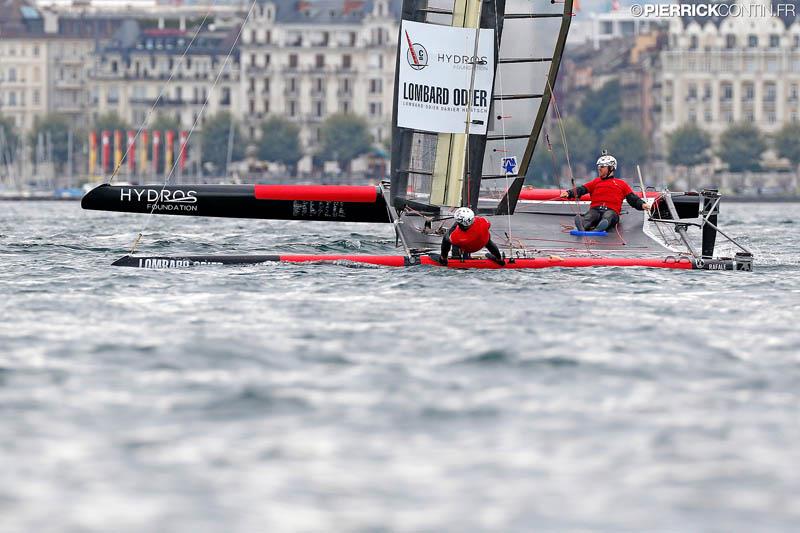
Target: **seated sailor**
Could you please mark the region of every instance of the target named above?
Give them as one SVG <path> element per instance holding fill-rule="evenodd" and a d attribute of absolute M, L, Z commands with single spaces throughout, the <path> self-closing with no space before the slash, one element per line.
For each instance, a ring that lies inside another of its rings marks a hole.
<path fill-rule="evenodd" d="M 616 159 L 604 150 L 602 155 L 597 161 L 598 177 L 591 181 L 574 189 L 562 192 L 560 198 L 578 198 L 588 193 L 591 198 L 591 204 L 588 212 L 575 217 L 577 229 L 583 231 L 606 231 L 612 229 L 619 221 L 623 199 L 638 210 L 649 210 L 651 206 L 643 199 L 636 195 L 628 184 L 614 175 L 617 165 Z"/>
<path fill-rule="evenodd" d="M 484 247 L 490 252 L 485 256 L 500 265 L 506 264 L 499 249 L 491 239 L 490 231 L 491 223 L 484 217 L 476 217 L 473 211 L 467 207 L 460 207 L 454 213 L 455 223 L 443 238 L 441 248 L 440 263 L 446 266 L 452 245 L 454 257 L 465 259 L 472 253 L 477 251 Z"/>

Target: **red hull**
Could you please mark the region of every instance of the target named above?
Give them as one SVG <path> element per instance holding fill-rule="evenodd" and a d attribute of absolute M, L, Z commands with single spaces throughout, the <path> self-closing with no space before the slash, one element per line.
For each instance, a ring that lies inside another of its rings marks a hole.
<path fill-rule="evenodd" d="M 461 269 L 533 269 L 558 267 L 565 268 L 600 267 L 638 267 L 661 268 L 689 270 L 694 268 L 693 263 L 687 258 L 676 259 L 672 257 L 666 258 L 612 258 L 608 257 L 574 258 L 543 257 L 544 258 L 516 259 L 502 267 L 487 259 L 472 259 L 464 261 L 450 260 L 446 268 Z M 320 262 L 347 261 L 384 266 L 400 267 L 410 265 L 404 256 L 335 255 L 283 255 L 278 257 L 281 262 Z M 427 256 L 421 256 L 420 265 L 443 267 L 436 261 Z"/>
<path fill-rule="evenodd" d="M 305 262 L 323 262 L 348 261 L 375 265 L 397 267 L 402 267 L 407 265 L 405 256 L 379 255 L 359 255 L 283 255 L 279 256 L 279 261 L 284 262 L 298 263 Z"/>

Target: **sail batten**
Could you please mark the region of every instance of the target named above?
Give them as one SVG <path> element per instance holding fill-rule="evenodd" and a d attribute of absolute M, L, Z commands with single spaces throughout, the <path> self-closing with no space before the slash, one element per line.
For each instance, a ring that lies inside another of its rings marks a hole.
<path fill-rule="evenodd" d="M 534 94 L 519 94 L 497 95 L 493 96 L 493 100 L 511 100 L 534 99 L 541 98 L 545 95 L 542 93 L 538 93 Z"/>
<path fill-rule="evenodd" d="M 506 20 L 522 20 L 526 19 L 549 18 L 561 18 L 563 14 L 557 13 L 516 13 L 512 14 L 506 14 L 505 17 Z"/>
<path fill-rule="evenodd" d="M 545 57 L 515 58 L 502 58 L 498 59 L 498 64 L 526 63 L 541 62 L 548 62 L 552 61 L 552 57 Z"/>

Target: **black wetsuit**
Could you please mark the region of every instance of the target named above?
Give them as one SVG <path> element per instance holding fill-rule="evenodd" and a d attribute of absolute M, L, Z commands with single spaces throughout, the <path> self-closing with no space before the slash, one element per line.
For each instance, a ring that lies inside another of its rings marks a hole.
<path fill-rule="evenodd" d="M 450 254 L 452 248 L 453 254 L 453 258 L 458 259 L 469 259 L 468 254 L 462 254 L 461 250 L 456 246 L 452 244 L 449 237 L 456 228 L 458 224 L 454 224 L 448 231 L 446 235 L 442 238 L 440 261 L 441 263 L 446 264 L 447 259 Z M 490 238 L 485 245 L 485 247 L 491 255 L 490 259 L 500 264 L 505 264 L 501 252 L 495 243 Z M 467 229 L 462 227 L 462 230 Z"/>

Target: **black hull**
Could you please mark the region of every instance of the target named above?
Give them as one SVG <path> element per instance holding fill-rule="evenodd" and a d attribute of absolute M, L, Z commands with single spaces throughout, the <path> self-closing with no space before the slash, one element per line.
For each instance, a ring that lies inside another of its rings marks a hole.
<path fill-rule="evenodd" d="M 377 186 L 371 202 L 358 197 L 357 201 L 348 201 L 346 193 L 343 200 L 330 200 L 324 195 L 317 201 L 312 194 L 305 199 L 278 199 L 258 198 L 256 192 L 257 185 L 194 185 L 168 186 L 164 188 L 160 186 L 115 186 L 103 184 L 88 192 L 81 201 L 82 209 L 136 213 L 151 213 L 169 215 L 211 217 L 288 220 L 310 220 L 334 222 L 352 222 L 389 223 L 385 201 Z"/>

